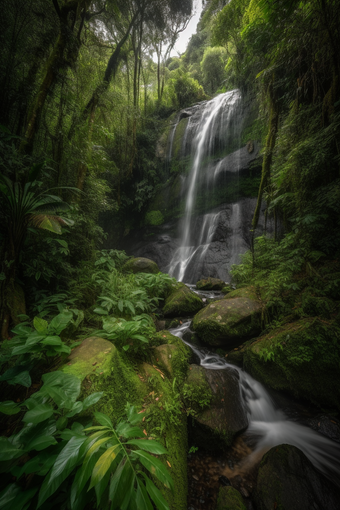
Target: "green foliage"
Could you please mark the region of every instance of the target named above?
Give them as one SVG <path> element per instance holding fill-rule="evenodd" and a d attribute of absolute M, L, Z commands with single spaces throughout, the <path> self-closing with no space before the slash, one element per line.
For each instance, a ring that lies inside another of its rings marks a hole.
<path fill-rule="evenodd" d="M 103 330 L 97 331 L 96 334 L 101 337 L 113 341 L 117 347 L 121 347 L 126 351 L 130 349 L 133 353 L 138 353 L 144 351 L 151 338 L 155 335 L 156 331 L 154 324 L 150 316 L 146 314 L 133 316 L 133 320 L 127 322 L 124 318 L 117 319 L 113 317 L 103 317 Z"/>
<path fill-rule="evenodd" d="M 179 69 L 174 72 L 174 77 L 170 78 L 169 85 L 170 93 L 172 100 L 172 102 L 176 109 L 181 109 L 191 105 L 203 99 L 204 97 L 203 87 L 199 85 L 198 81 L 190 77 L 188 73 L 185 73 Z"/>
<path fill-rule="evenodd" d="M 0 460 L 8 465 L 10 473 L 16 477 L 17 482 L 9 485 L 0 493 L 0 500 L 4 509 L 17 508 L 38 508 L 48 501 L 53 504 L 50 498 L 59 490 L 62 496 L 58 504 L 66 504 L 72 509 L 84 508 L 89 502 L 95 507 L 117 509 L 123 505 L 127 510 L 138 507 L 148 509 L 152 507 L 151 499 L 158 510 L 165 510 L 169 508 L 161 493 L 147 474 L 147 470 L 168 488 L 173 489 L 173 482 L 167 469 L 163 463 L 152 455 L 161 455 L 166 453 L 165 448 L 154 439 L 146 440 L 142 430 L 137 425 L 143 417 L 131 405 L 126 405 L 127 419 L 119 422 L 115 430 L 108 416 L 101 413 L 95 413 L 95 417 L 100 426 L 84 426 L 74 421 L 71 428 L 67 428 L 69 419 L 96 403 L 102 397 L 102 393 L 95 393 L 88 396 L 83 402 L 77 401 L 80 391 L 80 380 L 74 376 L 60 372 L 53 372 L 43 376 L 43 387 L 21 405 L 28 409 L 23 418 L 23 428 L 17 433 L 8 438 L 0 437 L 1 448 Z M 35 476 L 33 486 L 27 490 L 22 490 L 20 481 L 33 472 Z M 18 461 L 25 454 L 27 460 L 23 462 Z M 82 496 L 87 488 L 86 499 Z"/>
<path fill-rule="evenodd" d="M 161 212 L 159 211 L 150 211 L 146 213 L 145 220 L 146 225 L 156 226 L 164 223 L 164 218 Z"/>
<path fill-rule="evenodd" d="M 205 88 L 209 93 L 213 94 L 219 88 L 226 77 L 225 72 L 225 67 L 227 51 L 222 47 L 208 47 L 204 52 L 203 58 L 200 64 L 201 66 Z"/>

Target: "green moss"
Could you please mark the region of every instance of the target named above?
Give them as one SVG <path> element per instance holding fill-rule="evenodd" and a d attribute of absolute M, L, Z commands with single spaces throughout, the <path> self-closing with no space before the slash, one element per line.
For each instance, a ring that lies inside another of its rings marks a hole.
<path fill-rule="evenodd" d="M 208 278 L 203 279 L 196 283 L 196 288 L 202 290 L 221 290 L 224 286 L 225 285 L 223 281 L 219 279 L 215 278 L 208 277 Z"/>
<path fill-rule="evenodd" d="M 146 213 L 145 220 L 146 225 L 156 226 L 164 223 L 164 218 L 162 213 L 158 210 L 154 210 Z"/>
<path fill-rule="evenodd" d="M 243 499 L 240 493 L 234 488 L 230 486 L 221 487 L 219 491 L 217 503 L 216 510 L 246 510 L 246 506 L 244 504 Z"/>
<path fill-rule="evenodd" d="M 125 272 L 140 273 L 150 273 L 155 274 L 159 273 L 159 269 L 156 263 L 151 260 L 146 258 L 140 257 L 134 258 L 134 257 L 125 262 L 122 268 L 122 272 L 127 273 Z"/>
<path fill-rule="evenodd" d="M 255 336 L 259 333 L 261 324 L 260 317 L 261 307 L 258 301 L 245 297 L 240 297 L 234 296 L 234 299 L 229 298 L 231 292 L 227 297 L 219 301 L 215 301 L 199 312 L 194 318 L 193 323 L 193 327 L 201 339 L 210 345 L 215 346 L 224 346 L 229 348 L 241 343 L 248 337 Z"/>
<path fill-rule="evenodd" d="M 64 372 L 74 375 L 83 381 L 88 375 L 103 375 L 104 377 L 111 373 L 112 359 L 116 351 L 115 346 L 110 342 L 104 339 L 97 337 L 89 337 L 83 341 L 81 345 L 74 349 L 69 357 L 69 362 L 60 369 Z"/>
<path fill-rule="evenodd" d="M 172 159 L 177 159 L 181 157 L 182 142 L 184 137 L 187 125 L 188 125 L 189 117 L 185 117 L 187 118 L 182 118 L 178 124 L 177 125 L 173 140 L 172 149 Z"/>
<path fill-rule="evenodd" d="M 163 314 L 169 317 L 190 315 L 195 313 L 203 307 L 203 303 L 200 297 L 189 289 L 187 286 L 182 283 L 178 283 L 173 286 L 173 290 L 165 300 L 165 305 L 163 309 Z"/>
<path fill-rule="evenodd" d="M 262 382 L 275 389 L 288 391 L 298 397 L 303 397 L 321 406 L 334 406 L 340 409 L 340 374 L 339 370 L 340 356 L 340 329 L 335 322 L 329 322 L 316 318 L 309 318 L 300 320 L 277 329 L 261 337 L 251 345 L 246 347 L 244 355 L 244 363 L 245 369 Z"/>
<path fill-rule="evenodd" d="M 258 297 L 256 289 L 254 286 L 245 286 L 247 287 L 243 287 L 233 290 L 233 289 L 229 287 L 231 289 L 227 294 L 225 298 L 226 299 L 230 299 L 242 297 L 240 298 L 247 298 L 255 300 L 255 301 L 258 300 Z"/>

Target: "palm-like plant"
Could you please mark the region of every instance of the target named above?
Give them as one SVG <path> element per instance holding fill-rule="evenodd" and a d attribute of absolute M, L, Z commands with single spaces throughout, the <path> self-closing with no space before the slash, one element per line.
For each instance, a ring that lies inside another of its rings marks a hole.
<path fill-rule="evenodd" d="M 43 169 L 45 163 L 40 163 L 31 166 L 23 183 L 0 174 L 0 213 L 1 253 L 2 273 L 1 271 L 0 318 L 3 324 L 1 334 L 2 338 L 8 337 L 8 329 L 11 312 L 8 306 L 8 294 L 13 286 L 20 260 L 20 255 L 28 230 L 30 226 L 47 230 L 61 234 L 61 226 L 72 225 L 73 221 L 57 214 L 67 210 L 71 207 L 57 195 L 49 194 L 54 190 L 58 190 L 62 188 L 54 188 L 43 191 L 42 182 L 38 180 L 39 176 Z"/>

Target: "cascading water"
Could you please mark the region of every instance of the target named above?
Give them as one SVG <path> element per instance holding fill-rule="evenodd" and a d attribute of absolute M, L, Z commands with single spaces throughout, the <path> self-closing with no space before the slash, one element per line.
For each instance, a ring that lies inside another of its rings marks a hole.
<path fill-rule="evenodd" d="M 240 383 L 240 396 L 247 411 L 249 424 L 246 434 L 252 436 L 255 441 L 255 446 L 251 455 L 242 462 L 246 466 L 250 466 L 259 461 L 263 454 L 273 447 L 282 444 L 291 444 L 302 450 L 312 463 L 329 478 L 339 485 L 340 465 L 340 445 L 309 428 L 291 420 L 287 416 L 282 410 L 276 408 L 273 401 L 263 385 L 254 379 L 243 370 L 229 363 L 223 358 L 204 349 L 199 349 L 182 338 L 190 329 L 190 321 L 187 321 L 177 328 L 170 329 L 171 333 L 179 338 L 191 348 L 200 360 L 200 365 L 209 370 L 233 369 L 238 371 Z"/>
<path fill-rule="evenodd" d="M 193 283 L 198 273 L 193 268 L 199 264 L 203 268 L 209 245 L 212 239 L 218 223 L 218 213 L 211 213 L 205 214 L 199 225 L 194 215 L 201 204 L 197 204 L 197 190 L 201 190 L 201 200 L 208 188 L 211 192 L 215 182 L 216 167 L 221 167 L 223 160 L 218 164 L 211 159 L 218 153 L 228 153 L 228 143 L 230 147 L 240 135 L 242 123 L 242 118 L 240 114 L 240 94 L 237 89 L 220 95 L 205 103 L 204 108 L 200 113 L 199 118 L 196 122 L 189 120 L 184 136 L 184 153 L 186 149 L 188 133 L 190 130 L 192 139 L 191 148 L 191 159 L 192 163 L 190 172 L 184 184 L 186 188 L 185 214 L 183 218 L 180 245 L 172 258 L 168 272 L 178 280 Z M 170 143 L 172 148 L 174 132 L 172 132 Z M 237 161 L 232 170 L 237 173 Z"/>

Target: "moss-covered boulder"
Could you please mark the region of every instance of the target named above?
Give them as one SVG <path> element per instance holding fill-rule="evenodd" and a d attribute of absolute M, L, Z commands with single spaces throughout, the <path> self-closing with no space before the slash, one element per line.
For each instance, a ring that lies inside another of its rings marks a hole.
<path fill-rule="evenodd" d="M 268 452 L 264 456 L 259 467 L 255 494 L 256 510 L 271 510 L 275 509 L 280 510 L 335 510 L 339 509 L 339 502 L 340 494 L 338 489 L 334 486 L 322 475 L 317 471 L 302 451 L 291 445 L 280 445 L 273 448 Z"/>
<path fill-rule="evenodd" d="M 191 430 L 192 438 L 193 443 L 204 449 L 219 451 L 229 446 L 236 434 L 246 429 L 248 425 L 248 420 L 246 412 L 242 404 L 238 373 L 235 369 L 225 370 L 207 370 L 202 367 L 195 365 L 191 365 L 188 377 L 184 386 L 184 393 L 187 405 L 193 409 L 195 413 L 195 417 L 194 424 Z"/>
<path fill-rule="evenodd" d="M 173 285 L 173 289 L 166 299 L 163 311 L 165 317 L 173 317 L 193 315 L 199 311 L 204 306 L 201 298 L 187 287 L 184 283 L 178 283 Z"/>
<path fill-rule="evenodd" d="M 157 264 L 153 261 L 149 259 L 140 257 L 130 259 L 123 265 L 122 270 L 123 272 L 142 273 L 149 273 L 156 274 L 160 272 Z"/>
<path fill-rule="evenodd" d="M 246 510 L 246 506 L 244 504 L 243 499 L 240 493 L 234 488 L 230 486 L 226 486 L 220 488 L 218 496 L 216 510 Z"/>
<path fill-rule="evenodd" d="M 340 408 L 340 373 L 339 369 L 340 357 L 340 328 L 335 322 L 327 321 L 316 318 L 306 318 L 273 330 L 267 334 L 262 336 L 253 343 L 244 348 L 244 368 L 256 378 L 267 385 L 278 390 L 285 390 L 298 397 L 303 397 L 323 407 L 328 406 Z"/>
<path fill-rule="evenodd" d="M 68 359 L 68 363 L 62 367 L 62 371 L 76 376 L 81 380 L 90 375 L 103 375 L 105 376 L 111 373 L 112 359 L 116 351 L 116 349 L 112 342 L 96 336 L 83 340 L 81 344 L 72 351 Z"/>
<path fill-rule="evenodd" d="M 194 329 L 202 340 L 209 345 L 214 346 L 219 346 L 227 348 L 231 348 L 240 344 L 246 339 L 257 335 L 261 330 L 261 313 L 262 307 L 260 302 L 250 297 L 235 297 L 227 299 L 233 292 L 223 299 L 212 303 L 202 310 L 194 317 L 193 324 Z"/>
<path fill-rule="evenodd" d="M 230 287 L 225 287 L 229 290 L 226 294 L 225 299 L 244 298 L 250 299 L 259 302 L 259 297 L 257 293 L 256 288 L 253 286 L 245 286 L 247 287 L 242 287 L 237 289 L 233 289 Z"/>
<path fill-rule="evenodd" d="M 215 278 L 207 277 L 209 278 L 204 278 L 197 282 L 195 287 L 199 290 L 214 290 L 218 291 L 222 290 L 225 286 L 225 282 L 222 280 Z"/>

